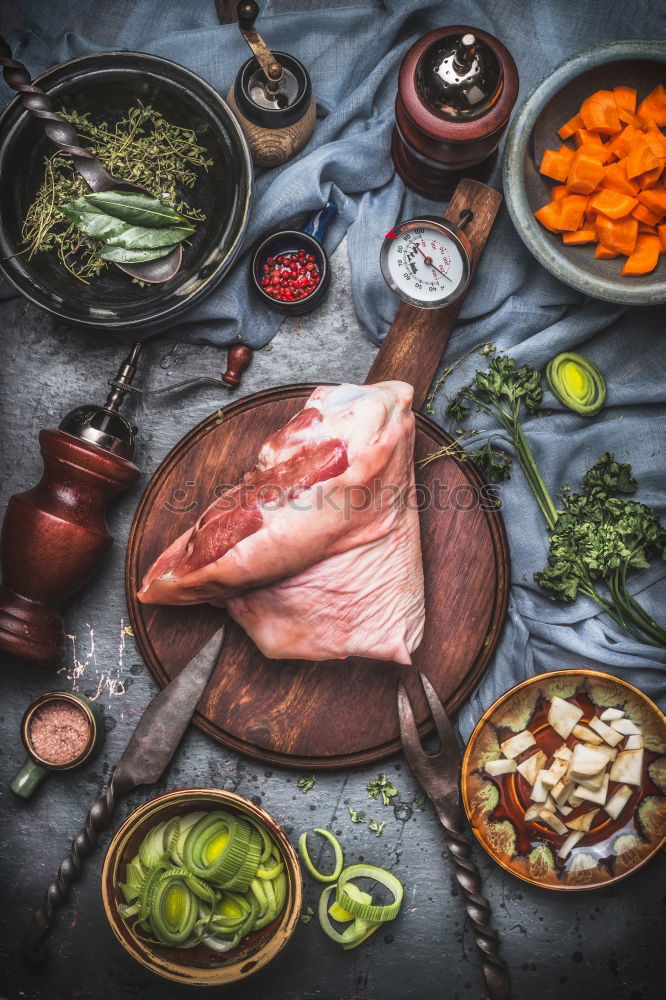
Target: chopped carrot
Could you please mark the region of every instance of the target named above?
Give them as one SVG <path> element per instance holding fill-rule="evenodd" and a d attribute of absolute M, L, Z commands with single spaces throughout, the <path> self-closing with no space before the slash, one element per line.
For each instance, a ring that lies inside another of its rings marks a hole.
<path fill-rule="evenodd" d="M 618 86 L 613 89 L 614 98 L 618 109 L 626 110 L 635 114 L 637 101 L 637 89 L 625 86 Z"/>
<path fill-rule="evenodd" d="M 535 216 L 544 227 L 554 233 L 558 233 L 562 231 L 560 224 L 560 202 L 551 202 L 534 213 Z"/>
<path fill-rule="evenodd" d="M 635 250 L 628 258 L 620 272 L 624 275 L 640 275 L 650 273 L 657 265 L 661 248 L 659 238 L 651 235 L 638 235 Z"/>
<path fill-rule="evenodd" d="M 617 220 L 608 219 L 605 215 L 599 214 L 596 221 L 596 230 L 600 243 L 627 256 L 634 252 L 638 233 L 638 220 L 630 216 Z"/>
<path fill-rule="evenodd" d="M 666 126 L 666 88 L 660 84 L 640 103 L 637 109 L 637 114 L 646 121 L 652 119 L 659 126 Z"/>
<path fill-rule="evenodd" d="M 558 130 L 558 134 L 562 140 L 565 140 L 572 137 L 577 130 L 585 128 L 580 114 L 576 114 Z"/>
<path fill-rule="evenodd" d="M 659 166 L 659 161 L 648 144 L 645 138 L 641 137 L 640 141 L 633 145 L 627 157 L 627 176 L 631 179 L 636 177 Z"/>
<path fill-rule="evenodd" d="M 631 213 L 631 215 L 641 223 L 653 226 L 657 224 L 660 220 L 661 216 L 656 214 L 648 209 L 644 204 L 638 203 Z"/>
<path fill-rule="evenodd" d="M 571 192 L 579 194 L 589 194 L 598 186 L 604 175 L 604 169 L 600 162 L 585 150 L 579 149 L 573 157 L 567 179 L 567 183 Z"/>
<path fill-rule="evenodd" d="M 599 90 L 584 100 L 580 109 L 580 114 L 586 129 L 608 135 L 612 135 L 620 131 L 621 125 L 619 120 L 616 99 L 613 91 Z"/>
<path fill-rule="evenodd" d="M 613 219 L 618 219 L 631 213 L 638 203 L 636 198 L 610 190 L 602 190 L 592 198 L 590 205 L 594 209 Z"/>
<path fill-rule="evenodd" d="M 666 253 L 666 224 L 662 224 L 657 226 L 657 231 L 661 246 L 662 252 Z"/>
<path fill-rule="evenodd" d="M 560 215 L 559 224 L 561 230 L 568 231 L 575 231 L 581 226 L 588 201 L 586 196 L 578 194 L 570 194 L 561 199 L 557 204 L 560 206 Z"/>
<path fill-rule="evenodd" d="M 614 259 L 618 257 L 619 253 L 604 246 L 600 243 L 596 246 L 594 256 L 598 259 Z"/>
<path fill-rule="evenodd" d="M 608 189 L 614 191 L 634 197 L 640 192 L 640 186 L 638 181 L 628 179 L 626 171 L 626 160 L 622 159 L 607 165 L 604 170 L 603 186 Z"/>
<path fill-rule="evenodd" d="M 611 90 L 599 90 L 585 97 L 579 110 L 556 131 L 560 139 L 571 144 L 545 150 L 539 172 L 557 182 L 551 186 L 551 201 L 534 213 L 537 220 L 552 232 L 561 234 L 563 244 L 570 247 L 596 243 L 594 257 L 603 261 L 624 255 L 627 259 L 621 273 L 627 276 L 646 274 L 654 269 L 661 253 L 666 253 L 666 86 L 658 85 L 639 103 L 636 88 L 620 84 Z"/>
<path fill-rule="evenodd" d="M 594 229 L 578 229 L 577 231 L 569 232 L 564 232 L 562 236 L 562 240 L 565 245 L 579 245 L 598 242 L 598 238 Z"/>
<path fill-rule="evenodd" d="M 540 173 L 560 182 L 566 182 L 570 166 L 574 156 L 574 152 L 565 146 L 562 146 L 559 152 L 547 149 L 543 155 L 540 167 Z"/>
<path fill-rule="evenodd" d="M 647 209 L 660 217 L 666 215 L 666 188 L 663 186 L 655 186 L 654 188 L 644 191 L 638 195 L 638 199 Z"/>

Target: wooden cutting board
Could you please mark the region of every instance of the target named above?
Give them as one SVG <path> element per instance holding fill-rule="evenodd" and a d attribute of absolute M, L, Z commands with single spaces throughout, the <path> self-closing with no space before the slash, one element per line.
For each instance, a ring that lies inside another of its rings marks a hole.
<path fill-rule="evenodd" d="M 229 623 L 223 654 L 194 718 L 194 724 L 233 750 L 267 762 L 312 769 L 355 765 L 381 759 L 400 749 L 396 701 L 396 669 L 389 663 L 358 658 L 324 662 L 267 660 L 234 622 Z M 414 666 L 428 675 L 451 714 L 464 702 L 483 675 L 497 644 L 506 612 L 509 584 L 508 550 L 500 514 L 473 464 L 447 456 L 419 470 L 417 462 L 452 441 L 438 426 L 417 412 L 416 457 L 425 576 L 426 624 L 423 641 L 413 656 Z M 225 612 L 208 605 L 182 607 L 144 606 L 135 599 L 141 579 L 153 560 L 205 510 L 223 485 L 235 483 L 253 465 L 262 442 L 301 409 L 314 384 L 276 388 L 241 399 L 216 412 L 187 434 L 156 470 L 139 505 L 130 533 L 126 570 L 127 599 L 136 643 L 153 675 L 162 686 L 177 674 L 225 619 Z M 370 371 L 367 382 L 399 377 L 415 385 L 415 408 L 422 405 L 461 305 L 440 310 L 419 310 L 403 305 Z M 500 194 L 474 181 L 462 181 L 444 217 L 455 221 L 463 208 L 472 208 L 475 217 L 467 228 L 476 266 L 501 201 Z M 426 704 L 416 684 L 411 692 L 423 733 L 428 728 Z"/>

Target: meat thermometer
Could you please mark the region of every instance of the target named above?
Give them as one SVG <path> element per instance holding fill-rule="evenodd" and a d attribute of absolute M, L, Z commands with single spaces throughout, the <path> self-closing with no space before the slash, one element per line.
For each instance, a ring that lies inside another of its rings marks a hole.
<path fill-rule="evenodd" d="M 462 228 L 472 219 L 472 212 L 464 209 L 457 225 L 443 218 L 426 216 L 405 220 L 387 233 L 380 252 L 380 265 L 383 276 L 388 285 L 402 300 L 416 307 L 432 309 L 447 305 L 457 300 L 465 293 L 471 278 L 471 246 Z"/>

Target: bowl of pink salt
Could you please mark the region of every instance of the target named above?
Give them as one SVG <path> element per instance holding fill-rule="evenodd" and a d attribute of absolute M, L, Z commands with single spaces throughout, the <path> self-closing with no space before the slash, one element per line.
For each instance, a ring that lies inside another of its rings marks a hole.
<path fill-rule="evenodd" d="M 10 783 L 10 788 L 17 796 L 26 799 L 31 796 L 49 772 L 74 769 L 86 762 L 99 747 L 103 739 L 104 729 L 101 717 L 96 706 L 83 696 L 67 692 L 48 692 L 32 702 L 24 714 L 21 725 L 21 738 L 28 756 L 24 763 Z"/>

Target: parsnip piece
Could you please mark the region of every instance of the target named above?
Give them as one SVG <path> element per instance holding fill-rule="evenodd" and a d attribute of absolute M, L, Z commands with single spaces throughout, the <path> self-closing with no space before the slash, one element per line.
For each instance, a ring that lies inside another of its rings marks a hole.
<path fill-rule="evenodd" d="M 559 807 L 559 812 L 566 817 L 566 816 L 570 815 L 573 811 L 573 807 L 567 805 Z"/>
<path fill-rule="evenodd" d="M 557 759 L 561 759 L 566 761 L 570 761 L 572 756 L 572 751 L 564 742 L 556 752 L 555 750 L 554 757 Z"/>
<path fill-rule="evenodd" d="M 601 721 L 608 722 L 619 719 L 623 718 L 625 713 L 621 710 L 614 708 L 609 708 L 603 711 L 600 717 Z"/>
<path fill-rule="evenodd" d="M 595 791 L 601 788 L 603 784 L 606 772 L 604 771 L 599 772 L 599 774 L 589 778 L 578 779 L 578 783 L 583 787 L 589 790 Z"/>
<path fill-rule="evenodd" d="M 589 727 L 595 731 L 602 739 L 606 743 L 614 747 L 621 741 L 622 735 L 597 718 L 593 718 L 589 723 Z"/>
<path fill-rule="evenodd" d="M 607 802 L 604 807 L 605 810 L 612 819 L 618 819 L 622 811 L 633 794 L 633 790 L 627 785 L 622 785 Z"/>
<path fill-rule="evenodd" d="M 618 752 L 618 748 L 607 746 L 609 745 L 603 743 L 598 745 L 583 744 L 588 748 L 606 756 L 607 760 L 611 762 L 616 758 Z"/>
<path fill-rule="evenodd" d="M 538 820 L 540 812 L 543 807 L 541 804 L 532 804 L 526 811 L 524 815 L 524 820 L 527 822 Z"/>
<path fill-rule="evenodd" d="M 623 718 L 624 719 L 614 720 L 611 723 L 611 728 L 624 735 L 641 735 L 641 729 L 629 719 Z"/>
<path fill-rule="evenodd" d="M 606 766 L 608 762 L 605 755 L 582 744 L 577 744 L 574 749 L 572 758 L 569 768 L 569 776 L 574 779 L 579 780 L 586 779 L 598 775 Z"/>
<path fill-rule="evenodd" d="M 517 770 L 532 787 L 536 780 L 538 772 L 543 768 L 547 760 L 546 754 L 543 751 L 539 750 L 516 766 Z"/>
<path fill-rule="evenodd" d="M 551 794 L 549 793 L 544 803 L 539 804 L 540 808 L 546 809 L 552 811 L 553 813 L 557 813 L 557 806 Z"/>
<path fill-rule="evenodd" d="M 637 734 L 628 735 L 624 750 L 635 750 L 642 749 L 644 745 L 642 736 Z"/>
<path fill-rule="evenodd" d="M 574 808 L 576 808 L 581 805 L 582 805 L 584 800 L 575 793 L 575 785 L 574 790 L 569 796 L 568 800 L 568 804 Z"/>
<path fill-rule="evenodd" d="M 643 765 L 643 756 L 644 752 L 641 748 L 637 750 L 631 750 L 621 751 L 611 766 L 610 777 L 612 781 L 620 782 L 625 784 L 638 786 L 642 783 Z"/>
<path fill-rule="evenodd" d="M 568 765 L 566 761 L 561 759 L 556 759 L 549 769 L 540 771 L 542 783 L 545 787 L 553 788 L 567 772 Z"/>
<path fill-rule="evenodd" d="M 602 743 L 601 737 L 584 725 L 578 724 L 572 729 L 572 735 L 576 738 L 588 744 L 597 745 Z"/>
<path fill-rule="evenodd" d="M 606 772 L 601 788 L 597 790 L 588 789 L 580 784 L 576 785 L 575 792 L 576 798 L 603 806 L 606 801 L 608 790 L 609 776 Z M 568 801 L 572 804 L 572 798 Z"/>
<path fill-rule="evenodd" d="M 561 835 L 567 833 L 567 828 L 557 816 L 552 811 L 542 807 L 539 812 L 539 818 L 555 832 Z"/>
<path fill-rule="evenodd" d="M 594 809 L 573 819 L 566 824 L 569 829 L 582 831 L 586 833 L 590 831 L 594 818 L 600 810 Z"/>
<path fill-rule="evenodd" d="M 510 759 L 514 759 L 530 747 L 537 743 L 532 733 L 528 730 L 525 730 L 508 739 L 501 744 L 500 748 L 506 757 Z"/>
<path fill-rule="evenodd" d="M 558 857 L 563 860 L 566 859 L 573 848 L 585 835 L 583 831 L 573 830 L 563 843 L 558 852 Z"/>
<path fill-rule="evenodd" d="M 556 696 L 552 699 L 548 715 L 548 722 L 563 740 L 567 739 L 583 714 L 583 711 L 576 706 Z"/>
<path fill-rule="evenodd" d="M 566 781 L 562 780 L 552 791 L 552 796 L 561 812 L 563 808 L 570 800 L 570 798 L 574 791 L 575 786 L 574 782 Z"/>
<path fill-rule="evenodd" d="M 515 760 L 501 759 L 496 759 L 486 763 L 484 770 L 493 777 L 515 772 L 517 769 Z"/>
<path fill-rule="evenodd" d="M 550 790 L 544 786 L 541 777 L 542 772 L 540 771 L 531 792 L 530 797 L 535 803 L 545 803 Z"/>

